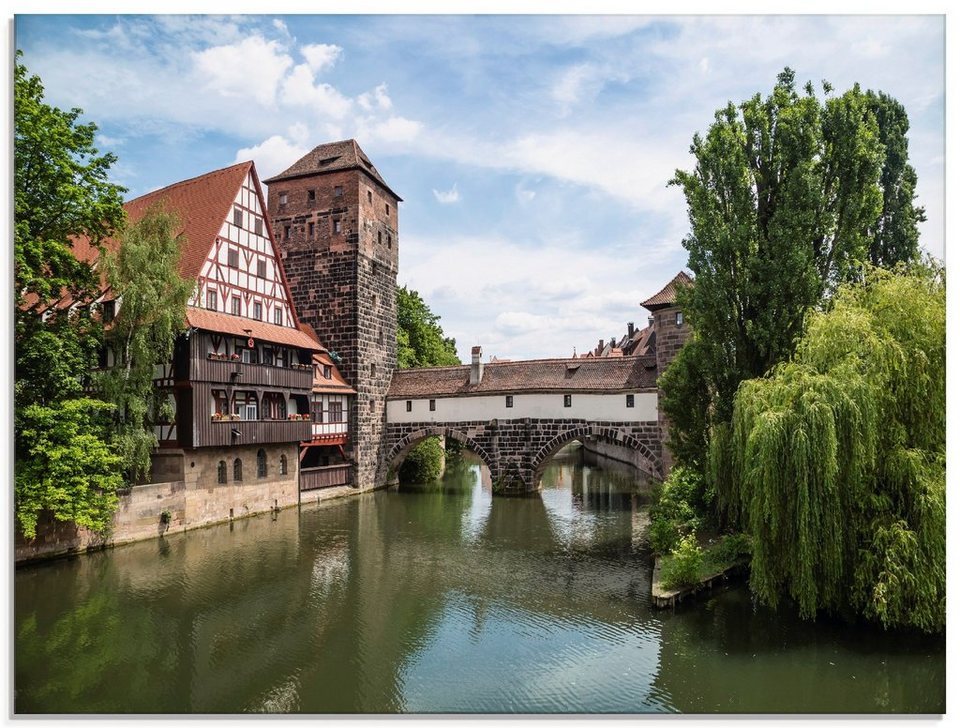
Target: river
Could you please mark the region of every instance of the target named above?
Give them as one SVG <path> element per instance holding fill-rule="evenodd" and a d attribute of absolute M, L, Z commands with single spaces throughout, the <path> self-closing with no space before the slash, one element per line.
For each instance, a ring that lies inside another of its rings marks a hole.
<path fill-rule="evenodd" d="M 545 472 L 541 498 L 492 498 L 488 474 L 470 454 L 451 464 L 442 483 L 385 490 L 15 570 L 15 709 L 17 713 L 232 713 L 695 712 L 943 712 L 946 692 L 944 639 L 898 634 L 826 620 L 800 621 L 787 610 L 776 612 L 754 605 L 745 586 L 730 588 L 671 612 L 657 612 L 649 605 L 650 569 L 642 544 L 650 489 L 631 472 L 608 461 L 598 462 L 575 447 L 563 450 Z"/>

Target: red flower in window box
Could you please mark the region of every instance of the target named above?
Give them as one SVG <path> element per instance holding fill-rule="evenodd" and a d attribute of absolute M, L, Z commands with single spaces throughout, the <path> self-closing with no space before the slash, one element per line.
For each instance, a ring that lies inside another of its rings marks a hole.
<path fill-rule="evenodd" d="M 240 359 L 240 355 L 236 353 L 234 353 L 230 355 L 231 360 L 235 361 L 239 361 Z"/>

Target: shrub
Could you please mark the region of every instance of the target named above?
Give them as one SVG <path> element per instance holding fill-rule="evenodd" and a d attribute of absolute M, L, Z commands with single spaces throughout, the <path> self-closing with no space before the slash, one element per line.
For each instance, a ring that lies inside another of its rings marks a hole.
<path fill-rule="evenodd" d="M 411 449 L 399 470 L 398 476 L 401 483 L 424 483 L 437 480 L 443 474 L 444 458 L 443 440 L 438 437 L 429 437 Z"/>
<path fill-rule="evenodd" d="M 661 573 L 661 583 L 670 590 L 699 583 L 704 557 L 703 551 L 697 542 L 696 533 L 692 532 L 682 538 L 678 546 L 671 552 L 669 560 L 665 561 Z"/>
<path fill-rule="evenodd" d="M 648 533 L 648 538 L 651 549 L 658 554 L 665 554 L 670 552 L 677 544 L 680 538 L 679 532 L 675 523 L 668 519 L 658 517 L 651 520 Z"/>

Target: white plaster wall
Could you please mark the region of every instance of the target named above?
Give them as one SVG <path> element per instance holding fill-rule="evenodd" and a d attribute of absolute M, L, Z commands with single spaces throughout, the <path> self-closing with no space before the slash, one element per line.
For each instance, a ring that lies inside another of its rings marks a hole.
<path fill-rule="evenodd" d="M 634 392 L 634 408 L 626 407 L 626 393 L 608 394 L 572 394 L 571 407 L 564 407 L 564 397 L 563 393 L 549 394 L 515 394 L 513 408 L 506 408 L 506 395 L 469 396 L 436 398 L 436 411 L 429 411 L 429 399 L 412 399 L 412 411 L 406 412 L 406 400 L 387 400 L 387 419 L 388 423 L 487 421 L 493 419 L 504 420 L 525 418 L 550 419 L 575 419 L 648 422 L 657 420 L 657 394 L 653 392 Z"/>

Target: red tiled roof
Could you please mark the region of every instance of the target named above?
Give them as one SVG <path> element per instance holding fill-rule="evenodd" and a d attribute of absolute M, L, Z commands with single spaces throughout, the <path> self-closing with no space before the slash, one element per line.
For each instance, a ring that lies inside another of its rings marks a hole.
<path fill-rule="evenodd" d="M 691 284 L 694 280 L 684 272 L 680 271 L 661 291 L 640 304 L 642 306 L 652 311 L 670 306 L 676 304 L 676 291 L 678 286 Z"/>
<path fill-rule="evenodd" d="M 524 392 L 610 392 L 656 388 L 655 360 L 647 357 L 617 357 L 613 358 L 536 360 L 485 364 L 481 382 L 477 385 L 470 385 L 470 366 L 395 370 L 387 395 L 388 399 L 398 399 L 431 396 L 446 396 Z"/>
<path fill-rule="evenodd" d="M 325 350 L 313 355 L 315 365 L 312 392 L 322 394 L 355 394 L 356 392 L 344 379 L 329 354 Z M 323 374 L 323 365 L 331 366 L 331 379 L 324 379 Z"/>
<path fill-rule="evenodd" d="M 251 337 L 255 339 L 307 349 L 313 351 L 318 351 L 322 348 L 315 339 L 300 329 L 281 326 L 243 317 L 187 306 L 187 323 L 191 327 L 244 338 Z"/>
<path fill-rule="evenodd" d="M 398 201 L 403 200 L 391 190 L 373 164 L 354 139 L 347 140 L 319 145 L 284 171 L 263 181 L 267 184 L 287 179 L 329 172 L 358 169 L 367 173 Z"/>

